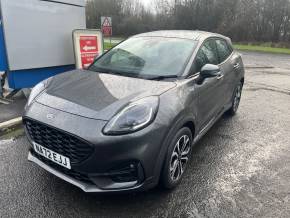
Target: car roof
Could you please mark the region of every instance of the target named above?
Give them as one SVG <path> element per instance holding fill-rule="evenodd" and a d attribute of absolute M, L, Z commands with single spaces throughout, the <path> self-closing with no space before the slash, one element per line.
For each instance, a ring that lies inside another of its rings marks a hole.
<path fill-rule="evenodd" d="M 157 31 L 139 34 L 132 37 L 159 37 L 178 38 L 194 40 L 203 40 L 210 37 L 218 37 L 223 38 L 228 40 L 229 38 L 219 34 L 208 32 L 196 30 L 164 30 L 160 31 Z"/>

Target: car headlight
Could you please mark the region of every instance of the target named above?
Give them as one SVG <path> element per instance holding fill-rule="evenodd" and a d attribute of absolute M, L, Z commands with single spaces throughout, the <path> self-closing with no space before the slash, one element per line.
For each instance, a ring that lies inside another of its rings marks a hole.
<path fill-rule="evenodd" d="M 50 78 L 48 79 L 43 81 L 39 83 L 32 89 L 27 102 L 26 107 L 30 106 L 31 104 L 37 96 L 43 92 L 46 88 L 49 83 L 50 79 L 51 80 Z"/>
<path fill-rule="evenodd" d="M 156 116 L 158 110 L 159 104 L 159 98 L 155 96 L 151 96 L 153 97 L 148 97 L 129 104 L 126 106 L 110 120 L 103 130 L 104 134 L 113 135 L 118 135 L 127 134 L 138 131 L 146 127 L 151 124 L 154 120 Z"/>

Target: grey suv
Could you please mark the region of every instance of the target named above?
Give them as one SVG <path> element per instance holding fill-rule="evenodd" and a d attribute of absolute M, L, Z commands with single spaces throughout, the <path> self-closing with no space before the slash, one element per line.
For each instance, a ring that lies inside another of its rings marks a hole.
<path fill-rule="evenodd" d="M 171 189 L 179 184 L 191 157 L 192 147 L 213 125 L 225 112 L 233 116 L 237 112 L 244 82 L 244 67 L 241 57 L 233 48 L 229 38 L 217 34 L 198 31 L 157 31 L 134 36 L 121 43 L 100 57 L 86 70 L 76 70 L 59 75 L 40 83 L 34 88 L 28 101 L 23 119 L 27 135 L 31 143 L 28 159 L 53 174 L 87 192 L 110 192 L 146 190 L 160 183 L 166 188 Z"/>

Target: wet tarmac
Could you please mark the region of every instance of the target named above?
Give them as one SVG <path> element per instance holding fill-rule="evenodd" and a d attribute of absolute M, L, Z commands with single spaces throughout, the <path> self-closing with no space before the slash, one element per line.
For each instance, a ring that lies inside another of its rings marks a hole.
<path fill-rule="evenodd" d="M 247 71 L 247 75 L 243 97 L 238 115 L 233 118 L 223 117 L 195 147 L 190 165 L 180 186 L 171 192 L 165 191 L 157 187 L 149 192 L 117 195 L 96 195 L 88 194 L 48 173 L 31 163 L 27 161 L 28 142 L 21 132 L 0 141 L 0 217 L 118 217 L 122 218 L 137 217 L 186 217 L 190 218 L 211 217 L 290 217 L 290 70 L 289 66 L 290 56 L 277 57 L 269 54 L 249 53 L 243 53 L 246 65 L 250 67 Z M 253 68 L 256 59 L 256 65 L 265 67 L 271 65 L 269 68 Z"/>

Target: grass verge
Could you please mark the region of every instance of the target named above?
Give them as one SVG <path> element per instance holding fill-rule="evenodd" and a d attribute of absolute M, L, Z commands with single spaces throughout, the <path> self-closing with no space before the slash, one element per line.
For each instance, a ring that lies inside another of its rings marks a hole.
<path fill-rule="evenodd" d="M 105 50 L 109 50 L 110 49 L 116 45 L 118 44 L 116 43 L 114 43 L 104 42 L 104 48 Z"/>
<path fill-rule="evenodd" d="M 289 54 L 290 56 L 290 49 L 286 48 L 278 48 L 263 46 L 250 45 L 234 44 L 235 49 L 247 51 L 265 52 L 269 53 L 284 54 Z"/>

